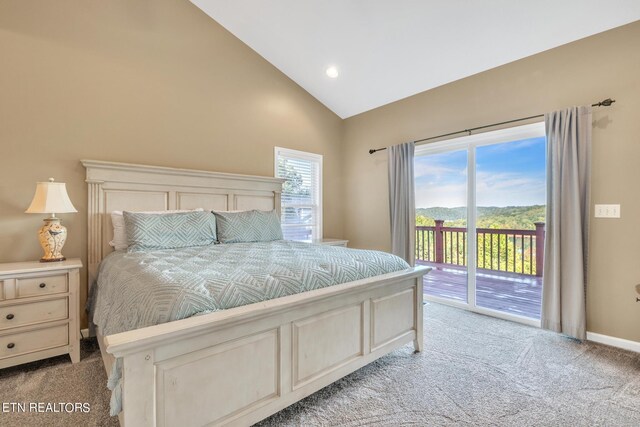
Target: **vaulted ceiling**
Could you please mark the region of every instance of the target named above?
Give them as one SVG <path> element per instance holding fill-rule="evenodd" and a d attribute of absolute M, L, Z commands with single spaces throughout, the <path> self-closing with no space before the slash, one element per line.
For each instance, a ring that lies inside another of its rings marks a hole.
<path fill-rule="evenodd" d="M 346 118 L 438 86 L 640 19 L 640 0 L 484 0 L 190 0 L 197 6 L 342 118 Z M 332 66 L 337 69 L 338 77 L 330 78 L 325 71 Z M 599 59 L 594 51 L 594 62 Z"/>

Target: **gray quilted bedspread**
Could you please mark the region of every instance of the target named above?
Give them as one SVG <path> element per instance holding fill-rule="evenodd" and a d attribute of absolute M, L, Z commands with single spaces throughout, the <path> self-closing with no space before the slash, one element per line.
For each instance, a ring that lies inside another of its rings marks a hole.
<path fill-rule="evenodd" d="M 90 308 L 94 322 L 104 336 L 202 314 L 272 299 L 409 268 L 405 261 L 393 255 L 378 251 L 360 250 L 287 241 L 221 244 L 190 248 L 129 253 L 122 251 L 112 253 L 102 261 Z"/>

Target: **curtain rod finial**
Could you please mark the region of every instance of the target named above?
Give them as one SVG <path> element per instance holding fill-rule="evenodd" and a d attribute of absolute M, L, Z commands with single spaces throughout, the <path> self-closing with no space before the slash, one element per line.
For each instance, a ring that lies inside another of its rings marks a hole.
<path fill-rule="evenodd" d="M 610 98 L 608 98 L 591 106 L 611 106 L 612 103 L 616 102 L 616 101 Z"/>
<path fill-rule="evenodd" d="M 369 154 L 373 154 L 379 151 L 382 151 L 388 149 L 385 147 L 381 148 L 375 149 L 369 149 Z"/>

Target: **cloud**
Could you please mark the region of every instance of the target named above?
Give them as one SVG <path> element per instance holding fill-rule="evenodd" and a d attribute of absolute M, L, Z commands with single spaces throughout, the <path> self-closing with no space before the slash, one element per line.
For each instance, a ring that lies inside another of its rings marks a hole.
<path fill-rule="evenodd" d="M 459 184 L 451 184 L 439 186 L 416 186 L 416 207 L 453 207 L 466 206 L 467 202 L 466 187 L 466 183 Z"/>
<path fill-rule="evenodd" d="M 458 152 L 447 153 L 430 156 L 421 156 L 416 158 L 414 166 L 414 175 L 416 180 L 422 180 L 425 182 L 439 182 L 450 181 L 455 179 L 462 180 L 466 180 L 467 164 L 466 166 L 467 158 L 466 152 L 456 151 Z"/>
<path fill-rule="evenodd" d="M 484 163 L 478 166 L 476 181 L 478 206 L 499 206 L 545 204 L 546 200 L 546 177 L 539 153 L 532 157 L 532 153 L 525 148 L 545 142 L 543 137 L 487 146 L 477 148 L 483 151 Z M 467 154 L 464 149 L 451 152 L 417 157 L 415 163 L 416 206 L 421 207 L 439 206 L 446 207 L 465 206 L 467 201 Z"/>
<path fill-rule="evenodd" d="M 501 154 L 510 152 L 533 146 L 538 146 L 542 147 L 545 141 L 545 137 L 536 137 L 517 141 L 513 141 L 477 147 L 479 151 L 483 152 L 483 154 L 490 153 Z"/>
<path fill-rule="evenodd" d="M 414 172 L 415 178 L 430 177 L 440 177 L 446 175 L 454 174 L 460 172 L 459 168 L 455 168 L 450 166 L 447 166 L 440 164 L 434 162 L 426 165 L 426 162 L 416 162 L 414 166 Z"/>
<path fill-rule="evenodd" d="M 498 173 L 478 172 L 476 179 L 476 197 L 478 206 L 523 206 L 546 203 L 546 187 L 544 175 L 538 174 L 537 175 L 520 173 Z M 416 207 L 452 207 L 467 206 L 466 180 L 461 181 L 457 177 L 428 185 L 416 181 Z"/>

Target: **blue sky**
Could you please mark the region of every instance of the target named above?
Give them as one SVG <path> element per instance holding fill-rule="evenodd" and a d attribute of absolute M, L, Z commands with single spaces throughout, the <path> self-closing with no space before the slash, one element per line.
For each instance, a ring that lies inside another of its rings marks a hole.
<path fill-rule="evenodd" d="M 545 137 L 540 137 L 512 142 L 483 146 L 476 148 L 477 206 L 525 206 L 546 203 L 545 173 Z M 416 207 L 457 207 L 466 205 L 467 166 L 467 150 L 461 150 L 448 153 L 416 157 L 415 164 L 416 190 Z"/>

